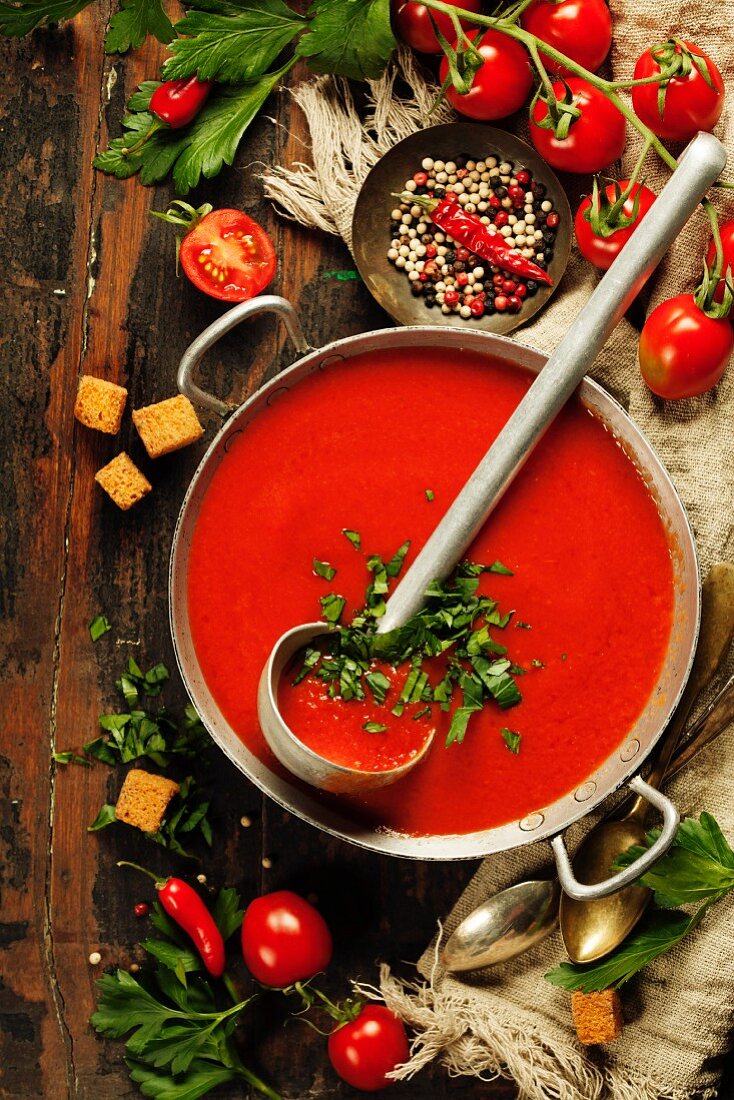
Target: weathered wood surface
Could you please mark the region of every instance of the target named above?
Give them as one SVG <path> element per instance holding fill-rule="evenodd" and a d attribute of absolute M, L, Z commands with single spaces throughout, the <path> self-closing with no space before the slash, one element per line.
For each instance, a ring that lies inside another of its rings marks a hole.
<path fill-rule="evenodd" d="M 57 769 L 51 762 L 52 748 L 78 747 L 94 734 L 98 715 L 115 704 L 114 681 L 128 655 L 174 665 L 167 620 L 167 566 L 173 528 L 184 491 L 206 444 L 151 465 L 127 417 L 119 440 L 83 430 L 72 418 L 77 378 L 84 371 L 127 385 L 132 408 L 174 394 L 176 365 L 185 346 L 222 308 L 174 276 L 172 232 L 148 216 L 152 203 L 160 210 L 173 194 L 111 179 L 91 170 L 92 155 L 106 145 L 108 120 L 117 127 L 125 99 L 140 80 L 156 75 L 160 50 L 154 42 L 127 59 L 105 58 L 100 44 L 108 12 L 102 3 L 61 28 L 0 45 L 3 72 L 0 99 L 2 162 L 0 341 L 2 352 L 0 443 L 3 465 L 0 596 L 2 681 L 0 820 L 0 1094 L 8 1100 L 119 1099 L 136 1095 L 122 1060 L 122 1043 L 101 1041 L 86 1023 L 95 1003 L 94 980 L 104 966 L 130 962 L 142 932 L 131 906 L 148 892 L 134 874 L 116 869 L 117 858 L 134 858 L 167 872 L 182 865 L 123 826 L 92 836 L 85 831 L 101 803 L 116 796 L 122 776 L 106 767 Z M 337 948 L 327 987 L 336 996 L 347 994 L 349 978 L 376 979 L 376 960 L 415 960 L 473 869 L 468 865 L 430 865 L 380 858 L 327 838 L 271 804 L 217 753 L 210 777 L 218 792 L 215 850 L 205 865 L 210 882 L 236 884 L 246 898 L 279 886 L 317 894 L 334 928 Z M 269 227 L 277 242 L 280 271 L 274 288 L 297 304 L 307 333 L 314 344 L 387 323 L 359 283 L 321 279 L 323 272 L 352 266 L 342 245 L 277 220 L 263 199 L 250 163 L 302 157 L 303 124 L 283 92 L 267 105 L 279 124 L 259 119 L 233 169 L 201 189 L 194 199 L 244 207 Z M 254 1019 L 248 1053 L 253 1064 L 288 1098 L 353 1096 L 329 1071 L 323 1040 L 301 1024 L 284 1029 L 269 1007 Z M 226 340 L 207 378 L 219 393 L 248 393 L 289 359 L 271 317 Z M 120 513 L 93 484 L 94 472 L 122 448 L 129 450 L 156 485 L 152 498 L 128 514 Z M 515 1089 L 432 1072 L 401 1088 L 406 1100 L 451 1096 L 510 1098 Z M 100 610 L 108 614 L 115 630 L 92 647 L 87 623 Z M 181 686 L 169 685 L 166 702 L 183 703 Z M 104 957 L 96 970 L 86 960 L 95 949 Z M 255 822 L 247 831 L 238 824 L 244 813 Z M 243 1096 L 239 1087 L 217 1095 Z"/>

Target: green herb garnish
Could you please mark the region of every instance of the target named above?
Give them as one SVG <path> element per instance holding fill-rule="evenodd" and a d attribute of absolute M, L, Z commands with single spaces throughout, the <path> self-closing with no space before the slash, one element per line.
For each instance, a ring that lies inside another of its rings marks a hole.
<path fill-rule="evenodd" d="M 364 731 L 372 734 L 384 732 L 388 730 L 388 726 L 381 723 L 368 721 L 362 727 Z"/>
<path fill-rule="evenodd" d="M 93 618 L 89 625 L 90 636 L 93 643 L 97 641 L 106 633 L 112 629 L 111 624 L 105 615 L 100 614 Z"/>
<path fill-rule="evenodd" d="M 92 762 L 84 757 L 74 753 L 73 751 L 67 750 L 65 751 L 54 751 L 52 755 L 55 762 L 61 765 L 67 765 L 72 763 L 88 767 L 92 766 Z"/>
<path fill-rule="evenodd" d="M 329 564 L 314 558 L 313 561 L 313 570 L 316 575 L 330 581 L 336 576 L 337 570 Z"/>
<path fill-rule="evenodd" d="M 506 727 L 503 727 L 500 732 L 510 752 L 517 755 L 519 753 L 521 740 L 521 734 Z"/>
<path fill-rule="evenodd" d="M 361 537 L 359 532 L 344 528 L 342 532 L 358 552 L 361 550 Z"/>
<path fill-rule="evenodd" d="M 598 963 L 579 965 L 568 962 L 561 964 L 544 975 L 549 982 L 566 989 L 591 992 L 622 985 L 651 961 L 673 948 L 700 923 L 709 907 L 722 898 L 734 887 L 734 853 L 713 816 L 704 812 L 699 819 L 688 818 L 681 822 L 672 847 L 636 884 L 653 890 L 655 903 L 664 907 L 650 912 L 637 929 L 616 951 Z M 610 870 L 615 871 L 628 866 L 648 848 L 660 834 L 656 828 L 647 834 L 644 847 L 635 845 L 617 859 Z M 670 908 L 691 902 L 701 904 L 692 916 Z"/>
<path fill-rule="evenodd" d="M 425 489 L 425 496 L 427 501 L 430 502 L 434 501 L 435 497 L 435 492 L 431 489 Z"/>
<path fill-rule="evenodd" d="M 395 685 L 399 694 L 390 712 L 399 717 L 408 707 L 417 706 L 419 715 L 429 714 L 432 703 L 447 711 L 452 708 L 455 688 L 462 692 L 461 705 L 454 711 L 445 744 L 462 743 L 472 714 L 493 700 L 502 710 L 517 705 L 522 698 L 515 679 L 526 671 L 506 657 L 507 648 L 492 637 L 489 628 L 505 629 L 514 612 L 501 613 L 495 600 L 478 592 L 481 574 L 500 570 L 510 573 L 497 562 L 492 567 L 470 562 L 461 563 L 447 582 L 434 582 L 427 588 L 425 606 L 400 629 L 377 634 L 377 624 L 385 611 L 390 585 L 401 571 L 411 543 L 407 540 L 387 562 L 378 554 L 369 555 L 365 566 L 372 577 L 365 594 L 365 603 L 349 626 L 341 626 L 327 642 L 323 652 L 310 648 L 304 651 L 303 663 L 294 680 L 294 685 L 311 675 L 326 683 L 329 697 L 363 700 L 369 690 L 377 704 L 383 704 L 394 679 L 372 667 L 373 661 L 378 660 L 399 669 L 409 663 L 409 669 Z M 329 622 L 339 624 L 345 604 L 345 597 L 332 593 L 321 598 L 322 613 Z M 445 653 L 447 664 L 442 680 L 432 686 L 424 661 Z M 357 532 L 344 531 L 354 546 L 361 543 Z"/>
<path fill-rule="evenodd" d="M 500 561 L 496 561 L 486 568 L 488 572 L 501 575 L 514 576 L 513 571 L 506 567 Z"/>

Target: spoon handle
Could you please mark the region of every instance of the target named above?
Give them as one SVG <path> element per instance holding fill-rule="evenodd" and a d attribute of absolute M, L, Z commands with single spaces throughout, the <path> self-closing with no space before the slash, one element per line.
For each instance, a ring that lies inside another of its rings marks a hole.
<path fill-rule="evenodd" d="M 392 595 L 377 631 L 384 634 L 404 624 L 423 605 L 425 592 L 431 582 L 447 575 L 463 554 L 547 428 L 573 393 L 623 314 L 723 168 L 726 161 L 725 147 L 711 134 L 699 133 L 682 154 L 678 167 L 641 223 L 606 273 L 455 500 L 421 550 Z"/>

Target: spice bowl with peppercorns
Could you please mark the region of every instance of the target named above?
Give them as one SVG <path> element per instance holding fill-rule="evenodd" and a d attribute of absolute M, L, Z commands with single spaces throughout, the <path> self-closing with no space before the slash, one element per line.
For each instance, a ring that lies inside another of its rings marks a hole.
<path fill-rule="evenodd" d="M 453 123 L 422 130 L 399 143 L 375 165 L 362 187 L 354 213 L 353 246 L 357 267 L 370 292 L 395 320 L 404 324 L 468 325 L 506 334 L 534 316 L 555 291 L 566 267 L 571 243 L 571 214 L 564 191 L 552 171 L 534 150 L 512 135 L 481 124 Z"/>

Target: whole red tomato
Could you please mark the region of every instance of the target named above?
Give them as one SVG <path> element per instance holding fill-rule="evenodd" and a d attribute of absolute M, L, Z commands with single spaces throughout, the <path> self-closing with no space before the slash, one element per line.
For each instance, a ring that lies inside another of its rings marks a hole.
<path fill-rule="evenodd" d="M 612 21 L 609 9 L 604 0 L 534 0 L 521 16 L 522 27 L 590 71 L 596 71 L 606 58 L 612 43 Z M 546 68 L 553 73 L 569 75 L 569 71 L 563 65 L 541 53 Z"/>
<path fill-rule="evenodd" d="M 556 169 L 576 173 L 593 173 L 605 168 L 620 157 L 625 147 L 626 137 L 624 118 L 603 93 L 581 78 L 571 77 L 564 81 L 572 95 L 572 104 L 581 111 L 581 116 L 572 122 L 567 138 L 558 139 L 552 130 L 537 125 L 548 115 L 547 105 L 542 99 L 538 99 L 531 114 L 530 135 L 534 145 L 542 157 Z M 563 82 L 556 82 L 553 86 L 556 98 L 562 101 L 567 90 Z"/>
<path fill-rule="evenodd" d="M 734 347 L 734 334 L 729 320 L 709 318 L 696 304 L 691 294 L 682 294 L 660 304 L 650 315 L 644 325 L 639 342 L 639 362 L 642 375 L 649 388 L 660 397 L 678 399 L 699 395 L 711 389 L 723 375 Z"/>
<path fill-rule="evenodd" d="M 592 195 L 583 198 L 575 217 L 575 230 L 577 242 L 582 255 L 590 262 L 600 269 L 608 269 L 639 223 L 651 207 L 656 197 L 655 193 L 647 187 L 634 183 L 622 206 L 622 214 L 629 219 L 633 214 L 635 199 L 639 193 L 637 217 L 632 224 L 615 230 L 607 236 L 596 233 L 586 215 L 592 206 Z M 609 204 L 614 204 L 617 197 L 617 191 L 613 183 L 604 188 L 605 198 Z M 619 180 L 620 196 L 630 183 L 628 179 Z"/>
<path fill-rule="evenodd" d="M 429 10 L 424 4 L 408 2 L 410 0 L 391 0 L 391 6 L 393 27 L 399 38 L 417 51 L 425 53 L 440 53 L 442 48 L 436 36 L 434 22 L 444 37 L 451 43 L 455 38 L 454 26 L 448 15 Z M 451 0 L 456 7 L 476 13 L 481 12 L 481 0 Z M 466 28 L 471 25 L 467 20 L 461 20 L 462 26 Z"/>
<path fill-rule="evenodd" d="M 734 220 L 720 224 L 720 232 L 723 254 L 722 277 L 714 295 L 714 300 L 720 303 L 723 299 L 725 286 L 724 281 L 728 268 L 732 269 L 731 279 L 734 283 Z M 716 252 L 715 244 L 712 237 L 710 242 L 706 259 L 707 263 L 710 269 L 715 262 Z"/>
<path fill-rule="evenodd" d="M 446 97 L 457 111 L 469 117 L 483 121 L 498 119 L 513 113 L 523 105 L 531 91 L 533 80 L 528 55 L 519 43 L 497 31 L 490 29 L 481 34 L 477 32 L 467 35 L 472 40 L 480 38 L 478 49 L 483 59 L 483 63 L 475 75 L 471 89 L 467 94 L 461 95 L 452 86 L 447 89 Z M 439 69 L 440 80 L 443 84 L 449 74 L 448 61 L 444 56 Z"/>
<path fill-rule="evenodd" d="M 363 1091 L 375 1091 L 395 1083 L 387 1074 L 398 1065 L 407 1061 L 409 1056 L 409 1046 L 403 1023 L 386 1006 L 378 1004 L 366 1004 L 355 1019 L 344 1024 L 331 1033 L 328 1039 L 328 1052 L 331 1063 L 337 1074 L 350 1085 Z"/>
<path fill-rule="evenodd" d="M 235 209 L 220 209 L 209 212 L 196 221 L 180 243 L 180 264 L 188 278 L 201 290 L 212 297 L 229 302 L 246 301 L 258 294 L 272 281 L 276 266 L 276 256 L 273 244 L 265 230 L 246 214 Z"/>
<path fill-rule="evenodd" d="M 242 924 L 242 947 L 245 963 L 255 979 L 266 985 L 282 988 L 310 978 L 327 967 L 331 959 L 333 947 L 331 934 L 323 918 L 311 904 L 295 893 L 288 891 L 278 891 L 258 897 L 247 907 Z"/>
<path fill-rule="evenodd" d="M 662 118 L 658 104 L 658 84 L 653 84 L 632 87 L 632 103 L 637 116 L 659 137 L 670 140 L 688 141 L 700 130 L 711 131 L 716 124 L 724 106 L 724 84 L 717 66 L 701 49 L 691 42 L 671 41 L 646 50 L 638 60 L 634 70 L 634 78 L 639 79 L 660 74 L 665 55 L 680 54 L 685 47 L 691 55 L 703 59 L 712 87 L 701 74 L 695 62 L 691 62 L 690 71 L 686 77 L 673 77 L 667 85 Z"/>

